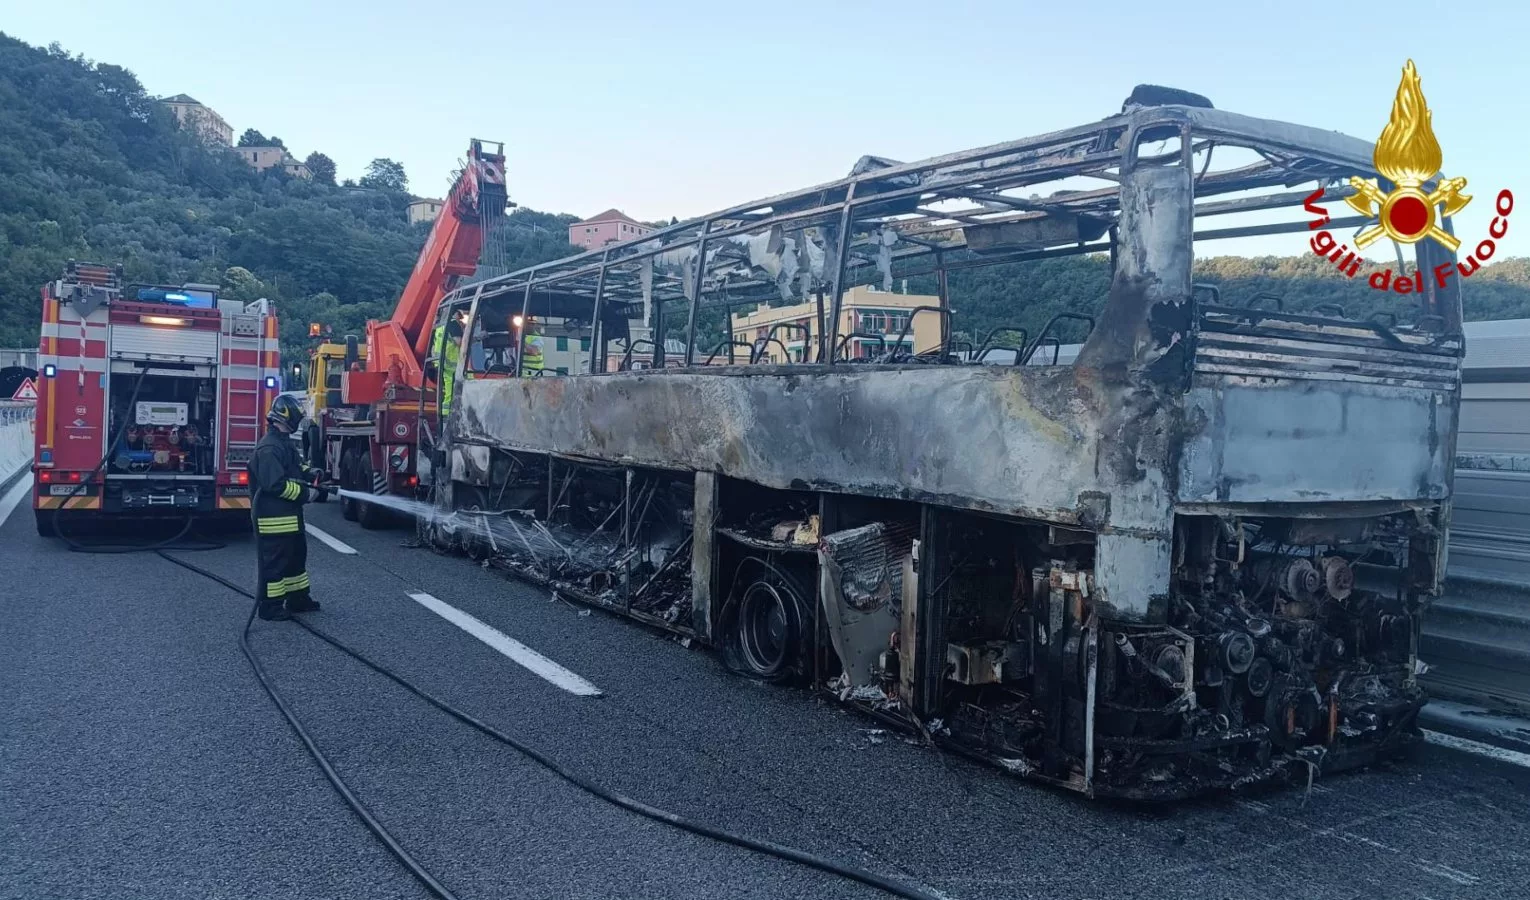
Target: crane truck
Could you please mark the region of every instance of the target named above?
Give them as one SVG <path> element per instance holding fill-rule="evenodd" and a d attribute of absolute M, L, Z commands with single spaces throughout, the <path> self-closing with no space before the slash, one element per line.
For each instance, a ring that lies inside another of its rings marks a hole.
<path fill-rule="evenodd" d="M 43 286 L 33 500 L 39 535 L 67 534 L 72 525 L 116 519 L 193 517 L 247 523 L 250 503 L 247 463 L 265 428 L 264 413 L 280 390 L 277 316 L 269 301 L 244 302 L 219 298 L 217 286 L 201 284 L 173 286 L 123 284 L 121 268 L 70 261 L 61 277 Z"/>
<path fill-rule="evenodd" d="M 368 321 L 364 346 L 349 337 L 336 361 L 333 342 L 321 343 L 314 351 L 309 387 L 311 421 L 308 432 L 311 461 L 345 489 L 365 493 L 414 497 L 420 491 L 415 452 L 422 427 L 434 431 L 438 418 L 426 362 L 431 353 L 432 325 L 441 299 L 474 272 L 494 221 L 503 216 L 508 205 L 502 144 L 473 139 L 465 163 L 435 221 L 390 319 Z M 342 515 L 366 528 L 382 527 L 391 516 L 383 505 L 346 498 L 342 500 Z M 340 365 L 338 404 L 332 387 L 336 362 Z"/>

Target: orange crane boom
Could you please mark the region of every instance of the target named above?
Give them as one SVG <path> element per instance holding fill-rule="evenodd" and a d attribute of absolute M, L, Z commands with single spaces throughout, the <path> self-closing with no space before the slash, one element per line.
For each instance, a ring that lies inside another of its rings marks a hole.
<path fill-rule="evenodd" d="M 430 351 L 431 325 L 439 302 L 461 277 L 473 274 L 481 253 L 486 223 L 503 214 L 507 204 L 503 145 L 472 139 L 466 163 L 447 197 L 390 319 L 367 322 L 367 372 L 346 372 L 343 387 L 345 404 L 374 404 L 403 387 L 419 392 L 424 386 L 423 363 Z"/>

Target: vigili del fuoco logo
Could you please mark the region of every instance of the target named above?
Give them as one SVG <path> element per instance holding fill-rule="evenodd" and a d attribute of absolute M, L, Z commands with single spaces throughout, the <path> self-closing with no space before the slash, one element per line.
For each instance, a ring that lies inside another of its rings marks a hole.
<path fill-rule="evenodd" d="M 1314 253 L 1333 263 L 1346 277 L 1355 278 L 1359 273 L 1361 258 L 1358 253 L 1385 236 L 1402 245 L 1430 239 L 1454 254 L 1461 248 L 1461 241 L 1444 227 L 1445 220 L 1465 208 L 1473 199 L 1463 192 L 1468 184 L 1465 177 L 1440 178 L 1430 189 L 1429 181 L 1441 172 L 1442 150 L 1432 129 L 1432 114 L 1423 95 L 1420 77 L 1411 59 L 1404 68 L 1389 120 L 1376 143 L 1373 158 L 1376 170 L 1394 186 L 1388 192 L 1376 180 L 1352 176 L 1347 184 L 1354 191 L 1343 197 L 1348 206 L 1372 221 L 1354 236 L 1356 251 L 1337 241 L 1329 230 L 1318 230 L 1309 243 Z M 1487 236 L 1458 262 L 1436 265 L 1431 275 L 1441 288 L 1451 276 L 1470 277 L 1497 251 L 1497 241 L 1505 237 L 1513 204 L 1513 194 L 1505 188 L 1495 198 L 1495 215 L 1490 224 Z M 1406 294 L 1424 291 L 1422 271 L 1411 274 L 1389 268 L 1371 273 L 1366 281 L 1372 289 Z M 1304 209 L 1319 218 L 1308 224 L 1311 230 L 1324 229 L 1331 221 L 1325 209 L 1316 204 L 1325 198 L 1322 186 L 1304 201 Z"/>

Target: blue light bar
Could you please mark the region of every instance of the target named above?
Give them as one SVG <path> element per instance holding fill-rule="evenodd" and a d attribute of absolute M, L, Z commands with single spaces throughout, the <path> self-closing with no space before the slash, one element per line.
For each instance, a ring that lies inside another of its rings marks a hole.
<path fill-rule="evenodd" d="M 137 299 L 144 302 L 165 303 L 194 308 L 212 308 L 215 304 L 215 298 L 210 292 L 202 291 L 178 291 L 155 288 L 139 288 L 137 295 Z"/>

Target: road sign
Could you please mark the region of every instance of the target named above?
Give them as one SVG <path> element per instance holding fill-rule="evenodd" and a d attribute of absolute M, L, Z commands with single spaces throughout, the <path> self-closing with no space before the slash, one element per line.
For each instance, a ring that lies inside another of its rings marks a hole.
<path fill-rule="evenodd" d="M 34 381 L 30 378 L 26 378 L 22 382 L 13 395 L 11 399 L 15 401 L 35 401 L 39 398 Z"/>

